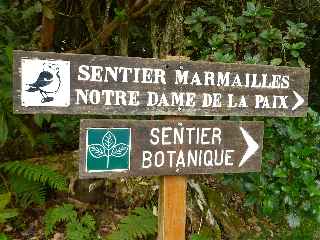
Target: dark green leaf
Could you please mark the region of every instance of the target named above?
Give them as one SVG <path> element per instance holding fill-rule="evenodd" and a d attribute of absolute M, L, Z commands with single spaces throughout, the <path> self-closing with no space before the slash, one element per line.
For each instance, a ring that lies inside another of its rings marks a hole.
<path fill-rule="evenodd" d="M 8 137 L 8 129 L 7 120 L 5 116 L 5 114 L 0 112 L 0 146 L 4 144 L 7 141 Z"/>

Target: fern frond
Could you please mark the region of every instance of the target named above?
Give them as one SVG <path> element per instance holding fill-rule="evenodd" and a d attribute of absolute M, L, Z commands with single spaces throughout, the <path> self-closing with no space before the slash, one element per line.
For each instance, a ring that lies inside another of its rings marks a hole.
<path fill-rule="evenodd" d="M 77 213 L 74 209 L 73 205 L 69 204 L 63 204 L 62 206 L 58 206 L 47 211 L 47 212 L 44 218 L 45 226 L 45 233 L 46 237 L 53 233 L 56 224 L 62 222 L 66 222 L 66 240 L 86 240 L 97 239 L 92 236 L 95 230 L 95 219 L 89 214 L 85 214 L 79 222 L 77 218 Z"/>
<path fill-rule="evenodd" d="M 12 126 L 17 127 L 22 134 L 27 138 L 32 147 L 36 146 L 35 145 L 35 139 L 33 134 L 30 128 L 26 126 L 24 122 L 17 116 L 14 114 L 8 114 L 7 116 L 9 120 L 9 122 Z"/>
<path fill-rule="evenodd" d="M 74 222 L 69 222 L 66 227 L 66 238 L 69 240 L 88 240 L 93 238 L 90 238 L 90 237 L 92 230 L 84 226 L 80 223 L 77 221 L 72 221 Z"/>
<path fill-rule="evenodd" d="M 211 237 L 206 235 L 200 234 L 194 234 L 191 236 L 191 240 L 210 240 L 213 238 Z"/>
<path fill-rule="evenodd" d="M 155 235 L 157 231 L 157 218 L 153 214 L 152 210 L 143 208 L 135 208 L 130 215 L 121 220 L 119 226 L 119 230 L 114 232 L 105 239 L 110 240 L 134 240 L 138 238 L 146 237 L 151 235 Z"/>
<path fill-rule="evenodd" d="M 66 178 L 55 171 L 46 166 L 41 166 L 24 162 L 22 161 L 15 161 L 11 162 L 8 162 L 0 164 L 0 170 L 2 170 L 10 175 L 15 176 L 20 176 L 25 178 L 30 181 L 38 182 L 49 186 L 54 189 L 61 191 L 67 191 L 67 183 Z"/>
<path fill-rule="evenodd" d="M 54 149 L 53 148 L 57 143 L 57 141 L 54 135 L 50 133 L 41 133 L 43 134 L 39 134 L 36 139 L 36 145 L 39 146 L 43 145 L 44 146 L 50 150 Z"/>
<path fill-rule="evenodd" d="M 0 233 L 0 240 L 10 240 L 12 239 L 3 233 Z"/>
<path fill-rule="evenodd" d="M 11 194 L 12 193 L 8 192 L 4 194 L 0 194 L 0 224 L 3 223 L 5 223 L 7 220 L 8 219 L 15 217 L 18 215 L 18 210 L 16 209 L 11 208 L 11 209 L 6 208 L 6 207 L 9 203 L 11 200 Z M 1 240 L 1 237 L 0 239 Z"/>
<path fill-rule="evenodd" d="M 19 205 L 25 208 L 29 206 L 30 204 L 34 203 L 38 204 L 42 204 L 45 202 L 46 196 L 46 190 L 45 186 L 40 183 L 35 182 L 27 180 L 25 178 L 18 176 L 11 176 L 9 179 L 10 185 L 12 190 L 16 195 L 16 199 Z"/>
<path fill-rule="evenodd" d="M 89 214 L 87 213 L 81 218 L 80 223 L 86 227 L 91 230 L 95 230 L 96 224 L 95 219 Z"/>
<path fill-rule="evenodd" d="M 54 228 L 57 223 L 62 222 L 76 222 L 77 220 L 77 213 L 74 209 L 73 205 L 69 204 L 64 204 L 61 206 L 59 206 L 48 210 L 44 218 L 45 228 L 45 234 L 47 237 L 51 234 L 53 233 Z"/>

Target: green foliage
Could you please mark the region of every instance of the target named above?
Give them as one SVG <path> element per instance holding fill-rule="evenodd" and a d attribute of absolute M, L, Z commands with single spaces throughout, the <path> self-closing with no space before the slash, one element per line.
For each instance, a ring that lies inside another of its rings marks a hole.
<path fill-rule="evenodd" d="M 0 169 L 10 175 L 22 177 L 30 181 L 38 182 L 44 185 L 47 185 L 53 189 L 60 191 L 67 191 L 66 178 L 55 171 L 46 166 L 41 166 L 21 161 L 11 161 L 13 162 L 8 162 L 0 164 Z"/>
<path fill-rule="evenodd" d="M 265 119 L 265 127 L 263 172 L 258 174 L 234 175 L 224 175 L 226 185 L 238 186 L 240 190 L 247 192 L 246 206 L 255 206 L 259 213 L 272 217 L 275 221 L 282 224 L 286 222 L 290 228 L 298 228 L 307 219 L 320 222 L 319 208 L 320 204 L 320 189 L 319 176 L 320 164 L 318 160 L 320 156 L 319 141 L 320 131 L 319 115 L 311 110 L 306 118 L 293 118 Z M 221 15 L 211 16 L 204 10 L 199 8 L 194 10 L 191 16 L 186 18 L 185 23 L 190 34 L 187 40 L 187 53 L 194 59 L 205 59 L 222 62 L 234 62 L 238 61 L 251 64 L 265 64 L 295 66 L 304 67 L 304 62 L 301 58 L 301 53 L 306 45 L 306 23 L 298 23 L 288 20 L 278 28 L 272 23 L 274 14 L 272 10 L 252 1 L 248 3 L 240 16 L 235 16 L 233 11 L 228 8 Z"/>
<path fill-rule="evenodd" d="M 91 240 L 93 235 L 94 234 L 92 234 L 95 229 L 95 224 L 96 224 L 94 219 L 91 215 L 87 214 L 85 214 L 80 220 L 80 222 L 76 221 L 69 221 L 66 227 L 66 236 L 68 240 Z"/>
<path fill-rule="evenodd" d="M 239 61 L 252 64 L 263 64 L 299 66 L 305 66 L 300 56 L 300 52 L 305 46 L 304 40 L 306 23 L 294 23 L 287 20 L 287 28 L 283 30 L 273 27 L 271 23 L 273 12 L 270 8 L 264 7 L 253 2 L 247 2 L 247 6 L 240 16 L 233 16 L 227 8 L 223 16 L 210 16 L 203 8 L 198 8 L 192 12 L 192 15 L 187 17 L 185 21 L 190 34 L 186 42 L 187 49 L 187 53 L 194 58 L 209 59 L 219 62 L 224 62 L 229 63 Z"/>
<path fill-rule="evenodd" d="M 0 233 L 0 240 L 9 240 L 12 238 L 10 238 L 6 235 L 4 233 Z"/>
<path fill-rule="evenodd" d="M 34 145 L 34 140 L 32 132 L 26 125 L 22 119 L 26 117 L 13 115 L 12 110 L 12 85 L 11 77 L 12 61 L 12 50 L 17 47 L 20 47 L 24 45 L 29 46 L 33 46 L 33 31 L 29 31 L 37 27 L 36 15 L 41 11 L 38 1 L 30 1 L 20 9 L 17 7 L 8 7 L 11 5 L 4 1 L 0 3 L 0 25 L 3 26 L 0 30 L 0 147 L 6 142 L 8 138 L 15 134 L 17 129 L 26 137 L 31 145 Z M 22 29 L 21 26 L 25 26 Z"/>
<path fill-rule="evenodd" d="M 266 131 L 265 144 L 268 150 L 264 156 L 266 162 L 273 164 L 264 165 L 265 175 L 259 179 L 252 177 L 253 182 L 251 183 L 261 187 L 258 189 L 252 189 L 250 196 L 252 201 L 262 201 L 262 212 L 272 215 L 277 215 L 285 212 L 290 227 L 298 227 L 302 222 L 302 218 L 311 218 L 316 219 L 320 224 L 320 186 L 318 176 L 320 165 L 318 160 L 320 156 L 320 150 L 319 146 L 320 138 L 320 118 L 318 114 L 310 110 L 306 118 L 271 120 L 266 121 L 268 131 Z"/>
<path fill-rule="evenodd" d="M 15 194 L 16 198 L 16 203 L 20 206 L 24 208 L 28 207 L 29 205 L 33 203 L 43 205 L 46 199 L 46 193 L 47 191 L 46 186 L 40 183 L 28 180 L 28 179 L 15 175 L 13 175 L 9 177 L 9 180 L 11 191 Z"/>
<path fill-rule="evenodd" d="M 285 240 L 298 240 L 303 239 L 310 240 L 319 239 L 320 235 L 320 224 L 318 223 L 313 222 L 309 220 L 304 220 L 303 226 L 292 229 L 288 229 L 283 231 L 284 232 L 279 233 L 278 239 Z"/>
<path fill-rule="evenodd" d="M 5 207 L 10 203 L 11 199 L 11 194 L 10 192 L 6 192 L 8 193 L 0 194 L 0 224 L 3 223 L 4 223 L 9 219 L 16 217 L 18 214 L 18 213 L 17 209 L 12 209 L 14 208 L 9 209 Z"/>
<path fill-rule="evenodd" d="M 53 234 L 55 226 L 60 223 L 66 223 L 66 238 L 69 240 L 88 240 L 95 239 L 94 236 L 95 226 L 95 222 L 94 218 L 90 215 L 86 214 L 78 220 L 77 212 L 74 209 L 73 205 L 69 204 L 63 204 L 62 206 L 58 206 L 54 208 L 48 210 L 44 218 L 45 228 L 45 234 L 47 238 L 52 234 Z"/>
<path fill-rule="evenodd" d="M 4 144 L 6 141 L 8 137 L 8 129 L 7 122 L 5 116 L 4 112 L 3 114 L 2 112 L 0 115 L 0 146 Z"/>
<path fill-rule="evenodd" d="M 271 217 L 278 222 L 286 220 L 291 229 L 301 226 L 305 219 L 311 219 L 320 223 L 320 191 L 319 174 L 320 164 L 319 160 L 320 156 L 320 118 L 319 114 L 310 110 L 307 117 L 291 119 L 287 118 L 279 119 L 269 119 L 265 121 L 264 154 L 262 174 L 248 174 L 240 177 L 232 176 L 227 176 L 225 180 L 234 185 L 238 185 L 241 190 L 247 192 L 246 205 L 251 206 L 256 205 L 262 213 Z"/>
<path fill-rule="evenodd" d="M 56 207 L 48 210 L 44 218 L 45 228 L 45 235 L 48 236 L 53 233 L 55 225 L 61 222 L 69 222 L 77 218 L 77 212 L 74 210 L 73 205 L 69 204 L 64 204 L 61 206 Z"/>
<path fill-rule="evenodd" d="M 123 21 L 127 20 L 128 17 L 125 9 L 121 9 L 117 8 L 113 11 L 115 11 L 115 19 L 120 20 L 118 21 Z"/>
<path fill-rule="evenodd" d="M 212 238 L 212 236 L 205 234 L 201 234 L 202 233 L 198 234 L 192 234 L 190 240 L 211 240 Z"/>
<path fill-rule="evenodd" d="M 119 228 L 118 230 L 114 232 L 105 239 L 109 240 L 132 240 L 144 238 L 148 236 L 154 236 L 157 231 L 157 217 L 153 215 L 152 209 L 139 208 L 135 208 L 137 209 L 132 210 L 131 214 L 126 217 L 120 221 Z"/>
<path fill-rule="evenodd" d="M 53 152 L 54 149 L 59 147 L 57 142 L 64 144 L 72 149 L 76 148 L 77 139 L 73 133 L 79 124 L 79 119 L 74 117 L 66 119 L 59 117 L 50 117 L 52 115 L 38 114 L 31 118 L 28 116 L 13 114 L 12 109 L 12 53 L 13 49 L 22 49 L 29 50 L 38 48 L 39 32 L 37 29 L 39 25 L 38 17 L 42 10 L 47 17 L 51 17 L 50 9 L 39 1 L 35 0 L 31 0 L 20 4 L 10 4 L 6 1 L 0 1 L 0 26 L 5 26 L 0 29 L 0 148 L 9 140 L 17 137 L 21 138 L 21 134 L 23 135 L 27 145 L 35 148 L 44 152 Z M 49 137 L 45 133 L 49 133 L 53 137 Z M 121 16 L 121 10 L 118 14 Z"/>
<path fill-rule="evenodd" d="M 47 189 L 47 186 L 55 190 L 62 191 L 67 191 L 67 187 L 66 178 L 49 168 L 45 166 L 39 166 L 32 164 L 20 161 L 13 161 L 0 164 L 0 170 L 8 175 L 8 182 L 10 185 L 11 190 L 16 196 L 16 201 L 20 206 L 27 207 L 32 203 L 43 204 L 45 201 Z"/>

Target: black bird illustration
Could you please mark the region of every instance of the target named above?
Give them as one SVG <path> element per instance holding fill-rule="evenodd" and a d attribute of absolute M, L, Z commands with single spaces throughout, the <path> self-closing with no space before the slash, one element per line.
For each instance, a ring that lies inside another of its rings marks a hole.
<path fill-rule="evenodd" d="M 26 91 L 30 92 L 34 92 L 39 91 L 42 96 L 42 100 L 41 101 L 42 103 L 49 102 L 53 101 L 55 99 L 53 97 L 49 97 L 48 94 L 49 93 L 55 93 L 59 90 L 61 82 L 60 83 L 60 78 L 58 73 L 57 71 L 57 75 L 58 79 L 56 80 L 53 74 L 47 71 L 42 71 L 35 82 L 31 84 L 26 84 L 30 87 Z M 51 85 L 56 85 L 52 87 L 55 89 L 52 92 L 52 88 L 49 90 Z M 54 81 L 59 81 L 58 86 L 57 84 L 53 84 Z"/>

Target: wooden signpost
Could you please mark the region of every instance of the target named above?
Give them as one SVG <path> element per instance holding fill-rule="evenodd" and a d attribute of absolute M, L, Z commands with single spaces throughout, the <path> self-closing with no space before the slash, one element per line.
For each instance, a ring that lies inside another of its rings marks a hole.
<path fill-rule="evenodd" d="M 159 196 L 159 240 L 185 240 L 186 205 L 186 174 L 234 173 L 260 171 L 263 133 L 263 122 L 243 122 L 196 120 L 185 120 L 176 116 L 279 116 L 297 117 L 306 115 L 308 104 L 308 87 L 310 74 L 308 69 L 257 65 L 225 64 L 202 62 L 121 57 L 14 51 L 13 73 L 14 113 L 90 114 L 109 115 L 162 115 L 173 116 L 160 121 L 124 120 L 82 120 L 80 128 L 80 157 L 79 172 L 81 178 L 101 178 L 113 176 L 162 176 Z"/>
<path fill-rule="evenodd" d="M 262 65 L 221 64 L 206 62 L 181 61 L 123 57 L 67 54 L 15 51 L 14 56 L 13 74 L 14 78 L 14 112 L 19 113 L 40 113 L 119 115 L 178 115 L 211 116 L 215 115 L 258 116 L 304 116 L 307 110 L 309 70 L 300 68 L 277 67 Z"/>

